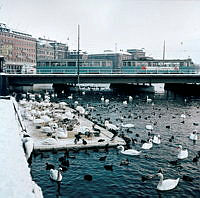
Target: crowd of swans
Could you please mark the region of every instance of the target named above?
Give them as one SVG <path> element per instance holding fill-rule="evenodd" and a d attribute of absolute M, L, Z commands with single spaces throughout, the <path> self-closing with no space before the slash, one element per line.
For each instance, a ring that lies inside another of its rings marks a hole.
<path fill-rule="evenodd" d="M 25 110 L 23 116 L 27 119 L 33 121 L 36 126 L 40 126 L 40 130 L 44 133 L 49 134 L 49 133 L 56 134 L 56 138 L 48 138 L 44 140 L 44 144 L 50 144 L 55 144 L 58 138 L 67 138 L 67 124 L 62 121 L 68 120 L 72 120 L 76 117 L 73 111 L 65 111 L 69 109 L 65 107 L 67 106 L 65 102 L 55 103 L 56 104 L 51 103 L 47 100 L 40 103 L 33 101 L 28 102 L 23 100 L 19 103 L 24 106 Z M 154 126 L 155 122 L 154 124 L 146 124 L 145 128 L 149 133 L 150 138 L 142 144 L 140 150 L 131 149 L 125 149 L 124 146 L 120 145 L 117 147 L 122 155 L 135 156 L 142 155 L 143 151 L 148 150 L 152 148 L 154 144 L 158 145 L 162 144 L 162 139 L 161 134 L 153 134 Z M 160 180 L 157 186 L 157 189 L 163 191 L 170 190 L 174 188 L 178 185 L 180 178 L 174 179 L 168 179 L 164 180 L 162 171 L 153 176 L 159 176 Z M 131 123 L 121 123 L 116 125 L 109 121 L 109 119 L 104 119 L 104 125 L 108 130 L 113 131 L 119 131 L 123 129 L 129 130 L 130 129 L 134 129 L 135 124 Z M 181 144 L 177 146 L 177 158 L 175 161 L 179 160 L 183 160 L 187 158 L 189 154 L 187 148 L 183 149 Z M 62 168 L 56 169 L 52 168 L 50 171 L 50 178 L 56 181 L 62 181 Z M 78 101 L 75 101 L 74 104 L 77 111 L 82 115 L 86 115 L 88 114 L 87 110 L 83 107 L 79 105 Z M 195 130 L 188 135 L 188 138 L 193 141 L 198 141 L 198 132 Z M 104 105 L 109 106 L 110 101 L 103 96 L 100 99 Z M 123 106 L 127 106 L 130 101 L 131 103 L 133 99 L 130 95 L 126 101 L 122 101 Z M 27 140 L 30 138 L 24 138 L 24 145 L 27 145 L 26 148 L 30 147 L 31 143 Z M 184 124 L 186 117 L 185 112 L 179 116 L 183 120 L 180 122 Z M 147 97 L 146 100 L 147 103 L 152 103 L 152 107 L 154 104 L 151 98 Z M 121 162 L 122 165 L 129 164 L 129 160 Z M 69 100 L 73 100 L 73 94 L 68 97 Z M 198 155 L 195 157 L 197 162 L 200 156 Z M 27 152 L 27 159 L 29 156 L 31 152 Z M 90 107 L 90 111 L 94 109 L 94 107 Z M 173 141 L 173 137 L 171 137 L 169 141 Z M 166 128 L 170 128 L 170 126 L 166 126 Z M 108 171 L 109 167 L 108 165 L 107 169 Z"/>

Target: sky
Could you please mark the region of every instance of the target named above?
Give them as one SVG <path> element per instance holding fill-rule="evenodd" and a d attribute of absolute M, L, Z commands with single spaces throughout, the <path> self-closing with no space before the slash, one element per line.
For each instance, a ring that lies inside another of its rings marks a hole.
<path fill-rule="evenodd" d="M 165 40 L 166 51 L 165 58 L 192 58 L 195 63 L 200 63 L 200 25 L 199 21 L 200 17 L 200 0 L 13 0 L 0 0 L 0 22 L 5 23 L 11 28 L 31 34 L 35 37 L 43 37 L 47 38 L 68 44 L 71 50 L 77 49 L 77 40 L 78 24 L 80 25 L 80 49 L 92 53 L 100 53 L 106 50 L 121 50 L 125 51 L 128 49 L 144 49 L 147 56 L 151 56 L 155 58 L 162 58 L 164 41 Z"/>

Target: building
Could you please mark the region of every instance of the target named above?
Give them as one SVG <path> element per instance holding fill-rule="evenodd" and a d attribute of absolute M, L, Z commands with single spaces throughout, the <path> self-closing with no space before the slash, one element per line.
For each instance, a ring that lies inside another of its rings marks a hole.
<path fill-rule="evenodd" d="M 88 55 L 88 59 L 100 59 L 113 61 L 112 62 L 113 71 L 117 71 L 116 72 L 121 68 L 122 60 L 128 60 L 132 58 L 131 54 L 127 52 L 119 51 L 121 52 L 114 52 L 111 50 L 106 50 L 102 53 L 96 54 L 90 54 Z"/>
<path fill-rule="evenodd" d="M 37 61 L 43 60 L 47 59 L 45 60 L 65 59 L 67 58 L 68 48 L 68 46 L 66 44 L 58 42 L 57 41 L 43 38 L 38 38 L 37 43 Z"/>
<path fill-rule="evenodd" d="M 133 60 L 134 59 L 136 60 L 141 59 L 146 57 L 144 50 L 143 52 L 143 49 L 127 49 L 127 52 L 131 54 Z"/>
<path fill-rule="evenodd" d="M 12 30 L 5 25 L 7 24 L 0 23 L 0 56 L 3 56 L 5 60 L 4 72 L 12 73 L 16 73 L 24 71 L 25 73 L 30 67 L 32 68 L 36 66 L 36 39 L 32 37 L 32 35 Z"/>

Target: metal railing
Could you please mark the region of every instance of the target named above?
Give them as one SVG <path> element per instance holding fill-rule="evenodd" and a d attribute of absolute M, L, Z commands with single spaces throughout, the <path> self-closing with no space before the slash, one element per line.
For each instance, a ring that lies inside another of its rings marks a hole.
<path fill-rule="evenodd" d="M 185 68 L 177 70 L 171 70 L 167 69 L 165 70 L 159 69 L 159 68 L 155 70 L 147 69 L 123 69 L 125 68 L 117 69 L 96 69 L 90 68 L 92 69 L 86 68 L 88 69 L 81 69 L 79 70 L 79 74 L 193 74 L 197 73 L 197 70 L 193 68 Z M 41 68 L 40 70 L 40 68 L 32 72 L 31 70 L 24 71 L 17 69 L 8 69 L 4 70 L 4 73 L 15 74 L 77 74 L 77 69 L 70 69 L 44 68 L 46 69 Z"/>

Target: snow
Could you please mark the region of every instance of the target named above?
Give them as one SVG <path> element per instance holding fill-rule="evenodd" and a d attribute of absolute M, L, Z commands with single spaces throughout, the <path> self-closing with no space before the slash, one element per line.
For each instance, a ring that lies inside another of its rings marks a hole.
<path fill-rule="evenodd" d="M 1 160 L 0 167 L 0 197 L 12 198 L 16 198 L 18 197 L 22 198 L 43 197 L 41 190 L 32 180 L 30 173 L 30 169 L 28 168 L 28 164 L 26 160 L 22 145 L 21 137 L 20 136 L 21 128 L 18 122 L 18 120 L 14 110 L 12 100 L 0 99 L 0 113 L 1 111 L 0 118 L 1 129 L 0 144 L 0 162 Z"/>

